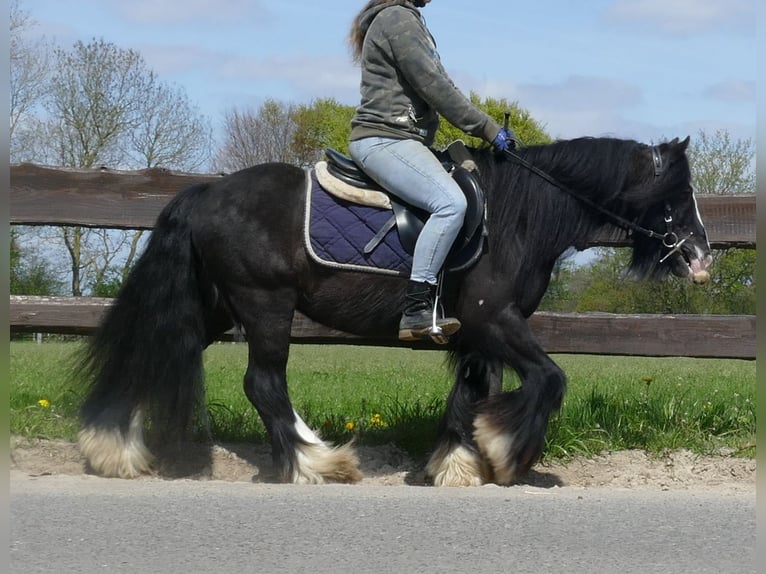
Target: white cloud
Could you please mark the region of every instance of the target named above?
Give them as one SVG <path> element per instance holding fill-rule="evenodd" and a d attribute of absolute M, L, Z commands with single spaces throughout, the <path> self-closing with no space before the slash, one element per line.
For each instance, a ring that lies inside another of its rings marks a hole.
<path fill-rule="evenodd" d="M 517 101 L 524 108 L 526 102 L 535 102 L 541 106 L 569 110 L 567 111 L 621 109 L 639 105 L 644 101 L 641 91 L 636 85 L 612 78 L 578 75 L 571 75 L 556 83 L 522 83 L 492 80 L 482 81 L 470 75 L 458 72 L 453 76 L 464 94 L 473 91 L 482 96 L 504 98 L 510 101 Z"/>
<path fill-rule="evenodd" d="M 755 102 L 756 98 L 756 85 L 754 81 L 731 80 L 725 80 L 709 86 L 705 93 L 706 96 L 712 99 L 724 102 L 733 103 L 739 103 L 737 102 L 748 103 Z"/>
<path fill-rule="evenodd" d="M 200 72 L 204 71 L 209 74 L 225 60 L 223 55 L 213 52 L 201 45 L 167 45 L 146 44 L 139 46 L 140 52 L 151 69 L 161 76 L 183 74 L 196 71 Z"/>
<path fill-rule="evenodd" d="M 359 96 L 359 70 L 352 65 L 347 57 L 313 55 L 309 57 L 304 56 L 255 58 L 251 57 L 237 57 L 225 62 L 217 72 L 222 79 L 249 82 L 276 82 L 287 86 L 290 90 L 307 98 L 322 97 L 333 97 L 346 104 L 356 104 Z"/>
<path fill-rule="evenodd" d="M 497 97 L 517 102 L 520 107 L 527 110 L 553 138 L 570 138 L 582 136 L 611 136 L 633 138 L 645 140 L 648 133 L 652 133 L 652 127 L 625 119 L 624 112 L 634 109 L 645 103 L 641 88 L 617 79 L 579 75 L 573 75 L 555 83 L 521 83 L 501 81 L 482 81 L 468 74 L 457 72 L 454 77 L 464 93 L 474 91 L 483 97 Z"/>
<path fill-rule="evenodd" d="M 606 16 L 609 21 L 634 26 L 642 26 L 662 32 L 681 34 L 695 34 L 724 29 L 734 29 L 755 32 L 755 0 L 618 0 L 606 11 Z"/>
<path fill-rule="evenodd" d="M 545 107 L 564 109 L 570 112 L 579 111 L 600 111 L 622 109 L 639 105 L 642 101 L 641 90 L 636 86 L 616 79 L 575 75 L 555 84 L 528 84 L 518 86 L 520 100 L 534 102 L 538 105 Z"/>

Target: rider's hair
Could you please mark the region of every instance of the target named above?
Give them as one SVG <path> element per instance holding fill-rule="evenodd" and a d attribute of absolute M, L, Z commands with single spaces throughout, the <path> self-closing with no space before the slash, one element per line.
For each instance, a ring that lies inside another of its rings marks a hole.
<path fill-rule="evenodd" d="M 413 5 L 419 8 L 426 6 L 424 0 L 369 0 L 353 20 L 351 29 L 348 38 L 348 43 L 350 47 L 353 61 L 357 63 L 361 62 L 363 44 L 366 33 L 372 20 L 365 16 L 369 10 L 382 5 Z"/>

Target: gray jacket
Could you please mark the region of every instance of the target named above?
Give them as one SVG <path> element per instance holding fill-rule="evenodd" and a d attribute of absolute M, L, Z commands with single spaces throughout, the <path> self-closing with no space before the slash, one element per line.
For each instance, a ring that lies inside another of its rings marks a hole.
<path fill-rule="evenodd" d="M 361 102 L 352 120 L 351 140 L 372 136 L 416 139 L 430 146 L 438 129 L 439 114 L 464 132 L 491 142 L 501 128 L 492 118 L 472 104 L 452 82 L 441 63 L 434 40 L 427 28 L 418 9 L 409 2 L 390 2 L 372 8 L 364 16 L 362 29 L 367 28 L 362 51 Z"/>

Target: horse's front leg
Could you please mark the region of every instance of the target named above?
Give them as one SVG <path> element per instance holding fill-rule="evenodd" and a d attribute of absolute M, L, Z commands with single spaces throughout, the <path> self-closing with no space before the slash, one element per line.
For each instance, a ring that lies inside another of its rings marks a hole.
<path fill-rule="evenodd" d="M 491 469 L 479 451 L 473 437 L 475 409 L 476 404 L 492 393 L 499 392 L 502 374 L 502 362 L 473 352 L 456 350 L 456 381 L 448 399 L 445 414 L 440 424 L 435 449 L 426 466 L 426 473 L 435 486 L 480 486 L 491 479 Z"/>
<path fill-rule="evenodd" d="M 513 391 L 494 394 L 476 406 L 473 436 L 479 450 L 491 467 L 494 482 L 505 485 L 513 483 L 525 474 L 539 459 L 542 453 L 550 416 L 555 411 L 559 409 L 566 389 L 566 378 L 563 372 L 545 352 L 530 330 L 526 320 L 514 305 L 508 305 L 489 328 L 498 344 L 496 349 L 500 358 L 514 369 L 520 378 L 521 385 Z"/>

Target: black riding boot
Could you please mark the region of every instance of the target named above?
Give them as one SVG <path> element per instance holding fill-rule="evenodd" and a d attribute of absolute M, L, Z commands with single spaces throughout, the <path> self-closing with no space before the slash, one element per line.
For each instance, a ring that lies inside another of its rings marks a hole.
<path fill-rule="evenodd" d="M 409 281 L 406 292 L 404 309 L 399 327 L 399 340 L 410 341 L 430 338 L 439 343 L 446 343 L 446 338 L 458 331 L 462 325 L 458 319 L 450 317 L 439 317 L 434 314 L 433 287 L 427 283 L 423 282 Z"/>

